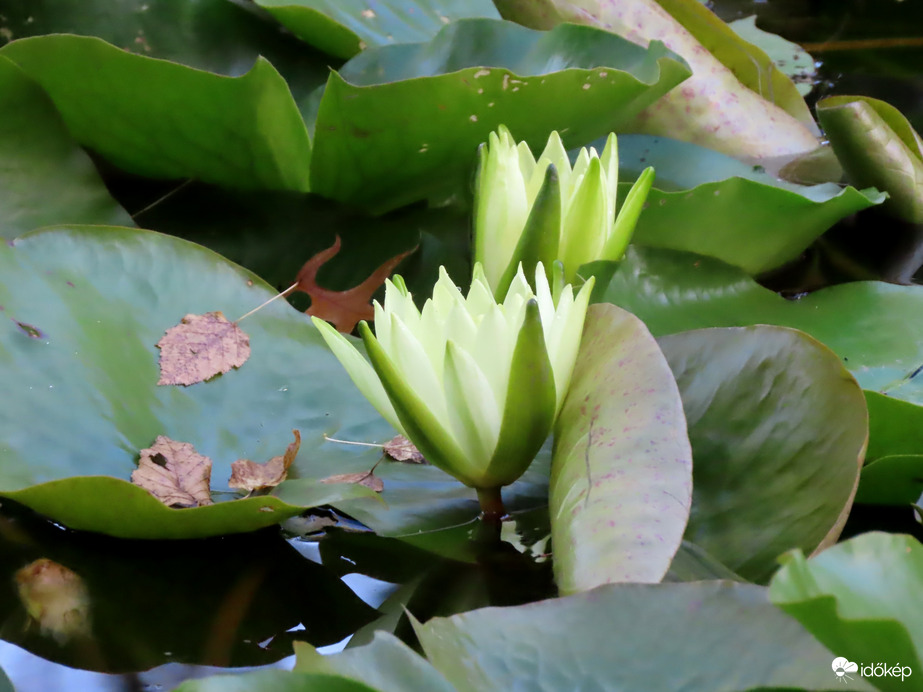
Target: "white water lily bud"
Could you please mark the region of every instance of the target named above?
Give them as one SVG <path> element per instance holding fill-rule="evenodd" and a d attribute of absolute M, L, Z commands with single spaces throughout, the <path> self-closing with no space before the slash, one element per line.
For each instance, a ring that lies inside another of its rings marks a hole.
<path fill-rule="evenodd" d="M 475 202 L 475 260 L 483 265 L 487 280 L 497 295 L 502 297 L 520 263 L 529 268 L 541 261 L 549 269 L 556 260 L 563 262 L 565 282 L 573 282 L 580 265 L 597 260 L 619 260 L 624 254 L 653 181 L 654 173 L 650 167 L 645 170 L 629 191 L 621 210 L 617 214 L 618 160 L 616 136 L 610 133 L 601 156 L 593 148 L 581 149 L 573 167 L 557 132 L 552 132 L 545 148 L 537 162 L 524 142 L 516 143 L 507 129 L 501 126 L 481 148 Z"/>
<path fill-rule="evenodd" d="M 391 424 L 414 443 L 427 460 L 471 487 L 489 490 L 510 484 L 522 475 L 550 433 L 565 396 L 575 362 L 592 285 L 592 279 L 574 297 L 572 286 L 565 286 L 555 305 L 543 266 L 536 266 L 534 292 L 520 266 L 502 302 L 496 302 L 481 265 L 475 265 L 474 278 L 466 298 L 442 268 L 432 296 L 419 311 L 400 277 L 386 283 L 385 306 L 375 303 L 375 335 L 364 321 L 359 326 L 371 364 L 364 358 L 349 340 L 321 319 L 312 319 L 359 389 Z"/>

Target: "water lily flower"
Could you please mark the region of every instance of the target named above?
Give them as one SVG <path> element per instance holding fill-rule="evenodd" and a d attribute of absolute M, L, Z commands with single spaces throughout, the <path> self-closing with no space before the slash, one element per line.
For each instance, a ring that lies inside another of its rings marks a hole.
<path fill-rule="evenodd" d="M 488 282 L 501 299 L 521 262 L 528 268 L 540 261 L 549 269 L 556 259 L 564 263 L 564 281 L 573 283 L 580 265 L 597 260 L 620 260 L 624 254 L 653 181 L 655 171 L 649 166 L 631 188 L 621 209 L 617 215 L 618 156 L 616 135 L 610 133 L 601 157 L 594 148 L 580 150 L 573 168 L 557 132 L 552 132 L 537 162 L 525 142 L 516 143 L 507 129 L 502 125 L 481 147 L 475 199 L 475 261 L 482 263 Z"/>
<path fill-rule="evenodd" d="M 375 302 L 375 335 L 364 321 L 358 325 L 370 362 L 366 360 L 346 338 L 321 319 L 312 319 L 360 391 L 397 430 L 411 440 L 431 463 L 477 490 L 483 508 L 499 503 L 499 488 L 515 481 L 524 472 L 548 436 L 564 401 L 579 346 L 592 283 L 592 279 L 575 295 L 568 284 L 554 300 L 542 265 L 536 266 L 534 292 L 520 266 L 502 303 L 496 302 L 481 265 L 476 265 L 470 290 L 465 298 L 444 269 L 422 311 L 417 308 L 401 277 L 387 282 L 384 305 Z"/>

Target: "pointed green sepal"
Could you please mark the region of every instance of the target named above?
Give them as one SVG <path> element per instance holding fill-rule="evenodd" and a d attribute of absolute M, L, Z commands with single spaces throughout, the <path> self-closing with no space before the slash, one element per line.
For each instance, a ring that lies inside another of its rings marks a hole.
<path fill-rule="evenodd" d="M 641 174 L 630 190 L 616 218 L 612 233 L 607 242 L 599 259 L 615 261 L 621 260 L 630 242 L 632 236 L 654 180 L 655 174 L 653 167 L 648 167 Z"/>
<path fill-rule="evenodd" d="M 520 263 L 529 271 L 541 261 L 549 269 L 557 254 L 559 245 L 562 216 L 560 186 L 559 180 L 555 166 L 551 163 L 545 170 L 544 180 L 535 200 L 524 228 L 510 262 L 499 281 L 495 294 L 498 301 L 502 302 L 517 271 Z"/>
<path fill-rule="evenodd" d="M 481 476 L 479 487 L 497 487 L 511 484 L 524 473 L 544 443 L 551 430 L 555 416 L 556 396 L 553 370 L 546 348 L 538 303 L 533 299 L 527 303 L 525 317 L 516 342 L 499 439 L 495 453 Z"/>
<path fill-rule="evenodd" d="M 478 473 L 452 435 L 408 384 L 366 323 L 361 322 L 359 329 L 372 365 L 408 437 L 429 462 L 471 487 L 477 487 Z"/>

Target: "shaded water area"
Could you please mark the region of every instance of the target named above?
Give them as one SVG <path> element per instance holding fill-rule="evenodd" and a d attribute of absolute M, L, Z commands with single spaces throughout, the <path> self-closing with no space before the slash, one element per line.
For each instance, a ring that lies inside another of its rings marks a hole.
<path fill-rule="evenodd" d="M 0 663 L 20 692 L 65 690 L 167 690 L 186 679 L 225 670 L 265 666 L 292 667 L 292 642 L 305 641 L 329 651 L 368 640 L 372 628 L 384 628 L 413 643 L 404 607 L 421 620 L 489 605 L 513 605 L 555 596 L 548 553 L 547 517 L 541 510 L 525 514 L 506 524 L 500 541 L 478 540 L 479 525 L 466 524 L 421 538 L 380 538 L 347 518 L 324 512 L 252 534 L 197 541 L 128 541 L 69 531 L 11 503 L 2 502 L 0 518 Z M 774 0 L 770 2 L 716 2 L 708 4 L 726 21 L 757 13 L 760 27 L 806 46 L 820 66 L 811 102 L 830 94 L 861 94 L 889 100 L 923 130 L 923 5 L 915 2 Z M 21 600 L 21 570 L 41 559 L 50 560 L 78 575 L 86 590 L 78 605 L 70 610 L 68 635 L 43 627 Z M 852 521 L 868 522 L 847 528 L 847 534 L 874 527 L 877 517 L 856 514 Z M 830 241 L 848 247 L 856 241 L 845 227 Z M 780 288 L 806 279 L 801 274 L 779 279 Z M 909 510 L 900 517 L 902 530 L 914 525 Z"/>

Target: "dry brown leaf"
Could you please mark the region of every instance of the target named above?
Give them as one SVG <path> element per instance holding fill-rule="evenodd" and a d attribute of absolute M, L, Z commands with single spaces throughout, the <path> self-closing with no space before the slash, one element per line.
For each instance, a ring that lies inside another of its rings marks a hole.
<path fill-rule="evenodd" d="M 68 568 L 47 558 L 40 558 L 16 571 L 14 578 L 20 599 L 31 621 L 37 623 L 44 634 L 49 634 L 62 644 L 75 636 L 86 636 L 90 634 L 89 618 L 90 598 L 82 578 Z"/>
<path fill-rule="evenodd" d="M 376 492 L 383 492 L 384 485 L 382 479 L 374 475 L 372 471 L 334 475 L 318 481 L 326 484 L 347 483 L 356 483 L 369 488 Z"/>
<path fill-rule="evenodd" d="M 289 445 L 283 456 L 277 456 L 264 463 L 259 463 L 244 459 L 239 460 L 232 463 L 232 473 L 229 482 L 229 488 L 241 489 L 250 492 L 261 489 L 274 487 L 286 479 L 288 470 L 299 452 L 301 439 L 299 430 L 292 430 L 295 441 Z"/>
<path fill-rule="evenodd" d="M 412 442 L 402 435 L 397 435 L 382 446 L 384 451 L 392 460 L 416 464 L 424 464 L 426 461 L 422 454 Z"/>
<path fill-rule="evenodd" d="M 132 473 L 131 482 L 145 489 L 167 506 L 176 507 L 194 507 L 213 504 L 210 493 L 210 480 L 212 460 L 196 452 L 192 444 L 173 440 L 165 436 L 158 436 L 151 448 L 141 450 L 138 469 Z"/>
<path fill-rule="evenodd" d="M 235 323 L 229 322 L 221 312 L 211 312 L 203 315 L 187 314 L 176 327 L 168 328 L 156 346 L 161 349 L 160 360 L 161 374 L 157 385 L 189 385 L 204 381 L 244 364 L 250 356 L 249 336 Z"/>
<path fill-rule="evenodd" d="M 372 296 L 404 258 L 416 250 L 415 248 L 389 259 L 358 286 L 344 291 L 333 291 L 319 286 L 316 282 L 316 276 L 319 269 L 340 251 L 341 241 L 338 234 L 332 247 L 319 252 L 305 263 L 296 278 L 297 289 L 306 293 L 311 297 L 311 305 L 305 313 L 331 322 L 338 331 L 345 333 L 351 333 L 361 319 L 370 321 L 375 317 L 371 303 Z"/>

